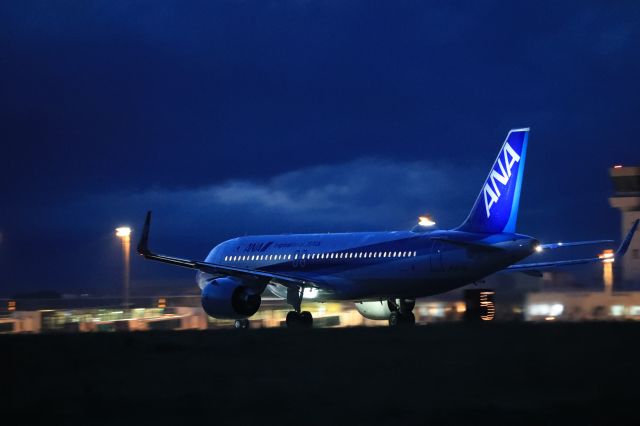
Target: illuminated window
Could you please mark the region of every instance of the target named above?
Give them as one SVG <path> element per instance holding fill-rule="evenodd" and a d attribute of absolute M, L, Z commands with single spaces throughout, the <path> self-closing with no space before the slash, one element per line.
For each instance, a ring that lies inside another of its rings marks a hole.
<path fill-rule="evenodd" d="M 415 250 L 413 253 L 414 258 L 416 256 L 417 254 L 417 253 Z"/>
<path fill-rule="evenodd" d="M 289 261 L 292 257 L 289 253 L 288 258 Z M 296 257 L 297 259 L 297 256 Z"/>
<path fill-rule="evenodd" d="M 316 255 L 315 253 L 310 256 L 312 257 L 310 258 L 315 259 Z"/>
<path fill-rule="evenodd" d="M 302 259 L 306 259 L 306 255 L 304 254 L 302 254 Z"/>

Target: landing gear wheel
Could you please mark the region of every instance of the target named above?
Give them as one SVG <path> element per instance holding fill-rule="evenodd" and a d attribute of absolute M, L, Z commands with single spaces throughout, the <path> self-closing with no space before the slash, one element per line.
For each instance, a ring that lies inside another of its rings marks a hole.
<path fill-rule="evenodd" d="M 415 315 L 411 312 L 403 317 L 406 325 L 411 326 L 415 326 Z"/>
<path fill-rule="evenodd" d="M 302 311 L 304 312 L 299 313 L 295 311 L 290 311 L 287 315 L 286 319 L 286 323 L 287 327 L 292 328 L 311 328 L 313 323 L 313 318 L 311 313 L 307 311 Z"/>
<path fill-rule="evenodd" d="M 311 328 L 313 324 L 313 318 L 311 313 L 307 311 L 304 311 L 300 313 L 300 324 L 306 327 Z"/>
<path fill-rule="evenodd" d="M 402 318 L 399 312 L 395 311 L 391 311 L 389 318 L 389 326 L 394 327 L 400 325 Z"/>
<path fill-rule="evenodd" d="M 411 311 L 407 314 L 402 314 L 399 312 L 391 312 L 389 319 L 389 324 L 391 327 L 406 326 L 415 326 L 415 316 Z"/>
<path fill-rule="evenodd" d="M 236 320 L 234 323 L 234 328 L 239 329 L 245 329 L 249 328 L 250 324 L 249 320 L 247 319 L 243 319 L 239 320 Z"/>
<path fill-rule="evenodd" d="M 300 315 L 298 312 L 294 311 L 289 311 L 286 317 L 286 323 L 287 327 L 291 328 L 295 327 L 299 324 L 300 320 Z"/>

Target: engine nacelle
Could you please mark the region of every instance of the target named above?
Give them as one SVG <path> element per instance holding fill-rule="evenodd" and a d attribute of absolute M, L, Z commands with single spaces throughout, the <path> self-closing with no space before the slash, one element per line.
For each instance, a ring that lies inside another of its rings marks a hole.
<path fill-rule="evenodd" d="M 261 295 L 263 289 L 257 289 L 247 286 L 239 279 L 231 277 L 223 277 L 212 280 L 203 287 L 201 298 L 201 302 L 204 310 L 209 316 L 220 319 L 242 319 L 250 317 L 257 312 L 261 304 Z"/>
<path fill-rule="evenodd" d="M 362 316 L 368 319 L 377 320 L 388 320 L 392 311 L 399 311 L 403 313 L 410 313 L 413 309 L 415 305 L 415 300 L 411 299 L 389 299 L 391 300 L 375 301 L 355 302 L 355 307 Z"/>
<path fill-rule="evenodd" d="M 368 319 L 377 320 L 385 320 L 389 319 L 391 312 L 387 300 L 381 301 L 374 301 L 356 302 L 355 306 L 359 313 L 364 317 Z"/>

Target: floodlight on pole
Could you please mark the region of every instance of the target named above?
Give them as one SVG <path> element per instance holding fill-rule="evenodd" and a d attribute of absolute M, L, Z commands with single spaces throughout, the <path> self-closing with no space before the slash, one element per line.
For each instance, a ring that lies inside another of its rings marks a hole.
<path fill-rule="evenodd" d="M 124 268 L 123 275 L 123 303 L 124 307 L 129 306 L 129 298 L 130 276 L 130 247 L 131 243 L 130 236 L 132 231 L 130 227 L 119 227 L 115 229 L 116 233 L 116 236 L 120 238 L 123 252 L 123 264 Z"/>

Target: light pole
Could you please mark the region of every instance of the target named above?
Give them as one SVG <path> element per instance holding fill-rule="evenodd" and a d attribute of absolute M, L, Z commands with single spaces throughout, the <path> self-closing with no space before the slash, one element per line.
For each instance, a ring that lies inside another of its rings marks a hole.
<path fill-rule="evenodd" d="M 120 238 L 123 252 L 123 264 L 124 268 L 123 277 L 123 305 L 125 308 L 129 306 L 129 298 L 130 276 L 130 237 L 132 230 L 128 227 L 120 227 L 116 229 L 116 236 Z"/>

